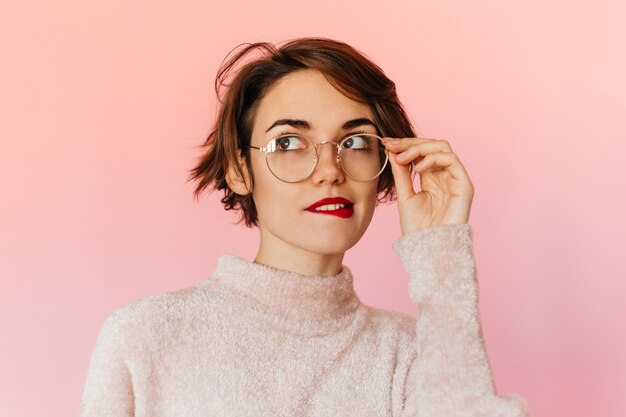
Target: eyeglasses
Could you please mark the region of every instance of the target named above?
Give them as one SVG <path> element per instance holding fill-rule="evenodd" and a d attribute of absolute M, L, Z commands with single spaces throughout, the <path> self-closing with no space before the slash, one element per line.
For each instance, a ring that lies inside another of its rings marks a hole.
<path fill-rule="evenodd" d="M 388 161 L 388 152 L 379 136 L 371 134 L 358 133 L 344 138 L 339 142 L 327 141 L 316 143 L 304 136 L 292 134 L 285 134 L 270 140 L 265 147 L 258 147 L 250 145 L 244 146 L 265 152 L 266 163 L 269 169 L 276 178 L 286 183 L 296 183 L 306 179 L 314 172 L 318 159 L 318 147 L 325 144 L 334 144 L 337 148 L 336 161 L 344 173 L 353 180 L 364 182 L 376 179 L 383 171 Z"/>

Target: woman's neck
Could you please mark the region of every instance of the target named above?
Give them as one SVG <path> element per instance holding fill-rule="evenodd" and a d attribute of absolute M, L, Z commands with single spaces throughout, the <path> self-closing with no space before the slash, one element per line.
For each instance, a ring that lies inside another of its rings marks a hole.
<path fill-rule="evenodd" d="M 253 263 L 262 264 L 276 268 L 311 276 L 328 276 L 338 274 L 342 268 L 342 264 L 345 252 L 337 253 L 322 253 L 294 245 L 270 233 L 269 231 L 261 229 L 259 249 Z"/>

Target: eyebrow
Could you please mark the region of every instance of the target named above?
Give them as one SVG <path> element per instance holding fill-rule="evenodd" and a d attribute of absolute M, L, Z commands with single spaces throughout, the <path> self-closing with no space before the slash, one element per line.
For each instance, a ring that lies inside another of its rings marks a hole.
<path fill-rule="evenodd" d="M 305 130 L 310 129 L 311 127 L 310 123 L 304 120 L 294 119 L 278 119 L 265 131 L 268 132 L 275 127 L 282 125 L 286 125 Z M 370 125 L 376 128 L 376 125 L 370 119 L 366 118 L 358 118 L 356 119 L 348 120 L 342 125 L 342 129 L 346 130 L 365 125 Z"/>

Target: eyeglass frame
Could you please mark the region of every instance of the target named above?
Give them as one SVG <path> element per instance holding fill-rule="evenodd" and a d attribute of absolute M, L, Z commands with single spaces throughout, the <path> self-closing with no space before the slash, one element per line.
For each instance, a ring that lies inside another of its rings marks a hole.
<path fill-rule="evenodd" d="M 338 142 L 334 141 L 325 141 L 317 143 L 305 136 L 300 134 L 291 134 L 293 133 L 282 134 L 271 139 L 267 143 L 265 147 L 259 147 L 251 145 L 245 145 L 242 147 L 256 149 L 262 151 L 265 155 L 266 165 L 275 178 L 286 183 L 297 183 L 308 179 L 316 169 L 318 162 L 318 146 L 330 143 L 335 144 L 337 149 L 336 162 L 342 172 L 347 176 L 355 181 L 362 182 L 367 182 L 372 181 L 380 176 L 386 167 L 389 161 L 389 150 L 385 147 L 381 137 L 375 134 L 361 132 L 353 134 L 342 139 Z M 313 144 L 315 150 L 313 167 L 307 176 L 297 181 L 287 181 L 280 178 L 275 174 L 269 165 L 268 154 L 274 152 L 269 150 L 269 144 L 273 141 L 282 137 L 287 137 L 289 136 L 294 136 L 301 137 Z M 357 136 L 372 136 L 377 138 L 383 147 L 383 151 L 386 157 L 385 161 L 382 167 L 375 177 L 367 180 L 359 180 L 354 178 L 348 174 L 342 165 L 340 154 L 341 152 L 340 145 L 347 140 Z"/>

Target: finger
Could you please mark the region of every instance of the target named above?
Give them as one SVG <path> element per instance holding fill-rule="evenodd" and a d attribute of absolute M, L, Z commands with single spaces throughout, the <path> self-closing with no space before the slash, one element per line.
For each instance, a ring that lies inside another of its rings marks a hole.
<path fill-rule="evenodd" d="M 448 142 L 444 140 L 433 140 L 435 139 L 424 140 L 420 139 L 419 141 L 410 140 L 390 141 L 386 142 L 386 147 L 389 151 L 399 153 L 403 152 L 409 149 L 415 148 L 427 150 L 431 152 L 440 151 L 449 152 L 453 152 Z"/>
<path fill-rule="evenodd" d="M 400 152 L 395 156 L 400 164 L 408 164 L 409 162 L 416 161 L 419 157 L 423 157 L 429 154 L 439 152 L 452 152 L 448 145 L 440 141 L 430 141 L 428 142 L 423 142 L 409 147 L 403 150 L 399 149 L 390 149 L 391 152 Z"/>
<path fill-rule="evenodd" d="M 411 169 L 406 165 L 400 165 L 391 154 L 388 162 L 391 164 L 392 172 L 398 200 L 402 202 L 416 194 L 413 187 L 413 180 L 411 174 Z"/>
<path fill-rule="evenodd" d="M 442 141 L 444 140 L 432 138 L 414 137 L 397 138 L 393 137 L 383 137 L 383 142 L 388 142 L 392 143 L 396 142 L 401 143 L 417 143 L 425 141 Z"/>
<path fill-rule="evenodd" d="M 398 152 L 421 143 L 431 142 L 436 141 L 435 139 L 419 138 L 407 138 L 403 139 L 393 138 L 384 138 L 383 141 L 385 147 L 391 151 Z"/>
<path fill-rule="evenodd" d="M 422 161 L 415 165 L 413 169 L 421 174 L 427 171 L 432 170 L 445 169 L 452 174 L 455 178 L 460 179 L 469 180 L 469 177 L 463 166 L 457 156 L 452 152 L 439 152 L 427 155 L 426 155 Z"/>

